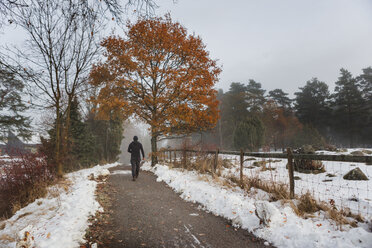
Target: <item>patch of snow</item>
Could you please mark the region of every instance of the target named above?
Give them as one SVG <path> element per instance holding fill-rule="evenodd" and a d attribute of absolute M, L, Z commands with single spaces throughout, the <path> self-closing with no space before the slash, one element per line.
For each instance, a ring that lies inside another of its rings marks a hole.
<path fill-rule="evenodd" d="M 316 151 L 316 154 L 333 155 L 352 155 L 351 153 L 356 151 L 363 152 L 363 156 L 372 156 L 372 148 L 345 148 L 344 151 L 334 151 L 320 150 Z M 365 152 L 366 151 L 368 152 Z"/>
<path fill-rule="evenodd" d="M 111 173 L 113 175 L 119 175 L 117 174 L 124 175 L 130 175 L 133 173 L 129 170 L 116 170 Z"/>
<path fill-rule="evenodd" d="M 174 191 L 180 194 L 180 197 L 187 201 L 201 204 L 205 210 L 233 221 L 233 223 L 251 232 L 257 236 L 264 239 L 278 247 L 300 247 L 304 248 L 321 247 L 342 247 L 346 248 L 365 247 L 372 247 L 372 234 L 368 231 L 366 226 L 362 226 L 354 228 L 348 226 L 344 226 L 344 231 L 340 231 L 335 223 L 325 217 L 325 213 L 321 212 L 316 213 L 316 217 L 305 219 L 298 217 L 290 206 L 279 202 L 269 202 L 265 200 L 257 201 L 257 199 L 250 197 L 251 192 L 246 192 L 238 187 L 232 188 L 228 188 L 214 182 L 211 176 L 205 175 L 209 180 L 201 180 L 196 171 L 188 171 L 176 168 L 172 169 L 164 165 L 158 165 L 151 167 L 150 163 L 145 163 L 141 169 L 153 172 L 157 177 L 157 181 L 163 181 L 169 185 Z M 258 216 L 266 220 L 270 220 L 269 225 L 262 225 L 262 221 Z"/>
<path fill-rule="evenodd" d="M 101 167 L 103 166 L 97 165 L 98 169 L 93 172 L 94 178 L 96 178 L 96 179 L 101 176 L 105 177 L 106 176 L 110 175 L 110 171 L 108 169 Z"/>
<path fill-rule="evenodd" d="M 97 175 L 107 175 L 107 169 L 118 165 L 118 163 L 113 163 L 102 166 L 98 165 L 94 167 L 66 174 L 66 179 L 71 182 L 66 192 L 60 185 L 50 187 L 48 196 L 37 200 L 16 212 L 11 218 L 0 223 L 0 225 L 5 225 L 4 229 L 0 230 L 0 247 L 9 248 L 15 248 L 17 238 L 15 235 L 20 232 L 23 236 L 26 228 L 34 240 L 34 247 L 43 248 L 43 247 L 64 248 L 70 248 L 79 247 L 79 243 L 84 243 L 84 239 L 85 231 L 88 227 L 88 218 L 101 209 L 100 205 L 95 198 L 96 181 L 87 179 L 92 174 Z"/>

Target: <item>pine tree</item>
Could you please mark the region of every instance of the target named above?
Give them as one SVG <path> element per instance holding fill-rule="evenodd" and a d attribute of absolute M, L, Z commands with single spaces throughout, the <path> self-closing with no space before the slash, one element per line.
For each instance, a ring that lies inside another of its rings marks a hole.
<path fill-rule="evenodd" d="M 68 153 L 65 157 L 70 157 L 71 160 L 69 164 L 72 170 L 90 166 L 98 162 L 93 156 L 94 152 L 94 138 L 93 134 L 88 131 L 87 125 L 84 121 L 79 111 L 79 104 L 76 98 L 71 102 L 70 113 L 70 130 L 68 139 L 67 148 Z"/>
<path fill-rule="evenodd" d="M 30 118 L 23 115 L 21 113 L 28 109 L 22 100 L 22 96 L 24 87 L 23 83 L 16 78 L 15 74 L 6 67 L 0 62 L 0 140 L 4 139 L 9 131 L 16 133 L 17 137 L 30 138 L 31 134 L 30 129 Z"/>
<path fill-rule="evenodd" d="M 292 100 L 288 97 L 288 93 L 286 93 L 281 89 L 274 89 L 276 90 L 269 91 L 268 98 L 275 102 L 278 107 L 279 107 L 286 111 L 284 112 L 288 112 L 291 110 L 291 106 Z"/>
<path fill-rule="evenodd" d="M 97 161 L 102 162 L 113 162 L 117 160 L 120 153 L 120 147 L 123 136 L 123 121 L 117 116 L 113 115 L 109 115 L 108 120 L 103 119 L 99 119 L 94 111 L 90 110 L 88 117 L 86 121 L 87 128 L 89 133 L 93 134 L 94 144 L 94 152 L 92 155 Z"/>
<path fill-rule="evenodd" d="M 249 105 L 249 109 L 251 113 L 257 113 L 261 111 L 265 102 L 266 101 L 264 96 L 265 92 L 266 91 L 262 89 L 261 84 L 252 79 L 250 79 L 247 86 L 246 87 L 247 95 L 247 100 Z"/>
<path fill-rule="evenodd" d="M 361 135 L 363 138 L 363 143 L 371 145 L 372 143 L 372 67 L 368 67 L 368 68 L 363 69 L 363 74 L 360 75 L 357 80 L 361 88 L 362 94 L 362 96 L 365 102 L 364 106 L 364 110 L 366 115 L 365 123 L 365 127 L 361 130 L 360 131 Z"/>
<path fill-rule="evenodd" d="M 357 81 L 350 72 L 344 69 L 340 69 L 341 74 L 336 83 L 335 92 L 333 96 L 333 106 L 335 114 L 334 122 L 339 131 L 339 134 L 347 137 L 350 148 L 354 146 L 357 139 L 357 135 L 361 129 L 365 126 L 366 117 L 366 113 L 364 109 L 365 101 L 362 96 L 362 93 L 357 83 Z"/>
<path fill-rule="evenodd" d="M 330 98 L 330 94 L 328 89 L 328 85 L 320 81 L 316 78 L 314 78 L 309 81 L 307 81 L 306 85 L 300 89 L 301 91 L 295 93 L 295 105 L 296 115 L 299 119 L 301 123 L 312 126 L 319 130 L 322 134 L 326 134 L 326 129 L 329 124 L 331 111 L 329 102 Z"/>
<path fill-rule="evenodd" d="M 249 106 L 247 99 L 247 91 L 246 86 L 241 83 L 233 82 L 235 83 L 231 83 L 229 91 L 228 91 L 221 96 L 220 111 L 220 115 L 221 131 L 223 139 L 223 148 L 228 149 L 234 149 L 233 133 L 238 123 L 246 119 L 250 115 L 248 110 Z"/>

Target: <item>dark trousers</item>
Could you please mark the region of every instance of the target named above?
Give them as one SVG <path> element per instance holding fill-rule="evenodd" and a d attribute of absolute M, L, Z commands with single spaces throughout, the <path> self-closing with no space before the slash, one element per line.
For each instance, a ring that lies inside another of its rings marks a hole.
<path fill-rule="evenodd" d="M 136 177 L 138 177 L 139 174 L 140 160 L 135 159 L 131 159 L 132 173 L 133 178 Z"/>

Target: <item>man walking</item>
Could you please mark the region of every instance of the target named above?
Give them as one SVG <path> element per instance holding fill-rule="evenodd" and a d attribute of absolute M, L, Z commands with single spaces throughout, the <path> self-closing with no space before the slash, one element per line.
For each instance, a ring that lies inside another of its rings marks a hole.
<path fill-rule="evenodd" d="M 141 151 L 143 159 L 145 158 L 143 147 L 141 143 L 139 142 L 138 141 L 138 137 L 136 136 L 133 137 L 133 142 L 131 142 L 128 148 L 128 152 L 131 153 L 131 157 L 132 175 L 133 179 L 132 179 L 134 182 L 136 178 L 138 178 L 140 163 L 141 159 L 140 152 Z"/>

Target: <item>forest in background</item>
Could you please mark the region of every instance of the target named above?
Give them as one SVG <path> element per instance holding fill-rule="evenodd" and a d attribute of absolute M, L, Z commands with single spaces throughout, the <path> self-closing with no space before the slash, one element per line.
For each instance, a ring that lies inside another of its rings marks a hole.
<path fill-rule="evenodd" d="M 299 147 L 303 145 L 311 145 L 319 149 L 334 147 L 372 147 L 372 67 L 362 69 L 362 74 L 355 77 L 346 69 L 341 69 L 334 92 L 330 92 L 328 85 L 315 77 L 310 80 L 294 94 L 294 99 L 290 99 L 287 93 L 280 88 L 267 92 L 260 83 L 251 79 L 246 83 L 232 82 L 228 91 L 224 92 L 220 89 L 217 97 L 220 102 L 220 118 L 214 130 L 195 132 L 192 139 L 199 142 L 202 147 L 230 150 L 242 149 L 254 151 L 260 148 L 271 149 L 282 149 L 286 147 Z"/>

